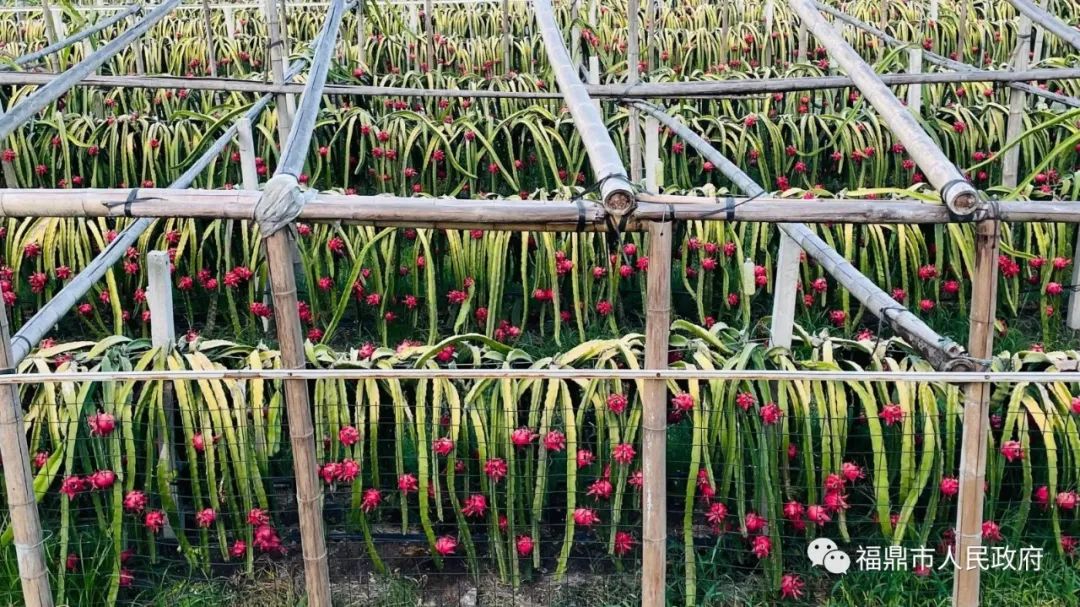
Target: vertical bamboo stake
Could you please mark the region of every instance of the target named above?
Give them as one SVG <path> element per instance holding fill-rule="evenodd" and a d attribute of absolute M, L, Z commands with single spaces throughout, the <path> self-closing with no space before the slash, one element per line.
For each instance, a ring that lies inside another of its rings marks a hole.
<path fill-rule="evenodd" d="M 907 92 L 907 108 L 916 116 L 921 115 L 922 90 L 922 85 L 918 83 L 909 85 Z M 909 64 L 908 73 L 913 74 L 918 74 L 922 73 L 923 54 L 923 49 L 918 47 L 908 49 Z"/>
<path fill-rule="evenodd" d="M 939 0 L 930 0 L 929 15 L 929 20 L 937 22 L 939 15 Z"/>
<path fill-rule="evenodd" d="M 357 60 L 360 66 L 366 69 L 366 46 L 367 40 L 365 30 L 365 23 L 364 0 L 359 0 L 356 4 L 356 13 L 357 43 L 358 47 L 357 52 Z"/>
<path fill-rule="evenodd" d="M 980 545 L 984 495 L 983 490 L 987 467 L 988 415 L 991 383 L 971 383 L 964 387 L 963 429 L 959 475 L 960 483 L 956 529 L 956 569 L 954 574 L 952 599 L 954 607 L 977 607 L 979 603 L 980 566 L 968 567 L 968 552 Z M 984 360 L 992 356 L 993 330 L 995 318 L 998 278 L 999 224 L 992 220 L 983 220 L 976 224 L 976 263 L 972 280 L 973 290 L 970 311 L 970 324 L 968 350 L 974 359 Z"/>
<path fill-rule="evenodd" d="M 1066 317 L 1066 324 L 1069 329 L 1076 330 L 1080 329 L 1080 291 L 1075 288 L 1070 295 Z M 1076 225 L 1076 242 L 1072 267 L 1072 272 L 1070 284 L 1075 285 L 1080 284 L 1080 225 Z"/>
<path fill-rule="evenodd" d="M 1042 56 L 1042 49 L 1044 42 L 1045 28 L 1040 27 L 1035 30 L 1036 34 L 1033 52 L 1030 59 L 1035 63 L 1041 62 Z M 1041 0 L 1039 7 L 1045 9 L 1048 3 L 1048 0 Z"/>
<path fill-rule="evenodd" d="M 968 39 L 967 25 L 969 13 L 969 0 L 959 0 L 960 5 L 957 23 L 958 41 L 957 60 L 961 62 L 966 62 Z"/>
<path fill-rule="evenodd" d="M 169 255 L 164 251 L 152 251 L 147 254 L 148 286 L 146 293 L 150 314 L 152 346 L 161 348 L 161 357 L 166 357 L 175 344 L 174 313 Z M 163 404 L 166 422 L 171 426 L 175 419 L 175 403 L 171 382 L 163 382 Z M 175 445 L 167 440 L 162 440 L 159 451 L 159 458 L 167 463 L 170 470 L 175 471 Z M 173 501 L 180 512 L 182 507 L 174 481 L 169 482 Z M 167 519 L 163 533 L 167 539 L 173 539 L 177 536 Z"/>
<path fill-rule="evenodd" d="M 303 379 L 283 380 L 297 491 L 297 497 L 308 604 L 312 607 L 330 607 L 326 546 L 322 522 L 322 491 L 317 473 L 318 463 L 315 454 L 313 425 L 307 385 Z M 274 306 L 274 313 L 282 365 L 286 369 L 303 369 L 305 364 L 302 329 L 297 312 L 298 303 L 289 230 L 280 230 L 265 239 L 267 259 Z"/>
<path fill-rule="evenodd" d="M 589 59 L 588 83 L 591 85 L 598 85 L 600 82 L 600 77 L 599 58 L 593 54 Z M 597 99 L 593 99 L 593 103 L 597 110 L 600 111 L 601 107 L 600 101 Z"/>
<path fill-rule="evenodd" d="M 730 17 L 727 4 L 722 5 L 721 28 L 720 63 L 725 64 L 728 62 L 730 46 Z"/>
<path fill-rule="evenodd" d="M 145 57 L 143 45 L 141 41 L 141 37 L 138 37 L 130 46 L 131 52 L 133 53 L 135 60 L 135 70 L 137 75 L 142 75 L 146 73 Z M 128 19 L 128 25 L 129 29 L 136 21 L 136 18 L 133 16 Z"/>
<path fill-rule="evenodd" d="M 212 27 L 211 12 L 209 0 L 202 0 L 202 14 L 207 46 L 207 57 L 210 76 L 216 79 L 217 75 L 217 65 L 216 54 L 214 46 L 215 39 Z"/>
<path fill-rule="evenodd" d="M 797 62 L 806 62 L 807 58 L 808 44 L 808 31 L 804 23 L 800 20 L 798 32 Z"/>
<path fill-rule="evenodd" d="M 642 578 L 642 607 L 661 607 L 665 605 L 666 555 L 667 534 L 666 529 L 666 451 L 667 389 L 665 380 L 645 380 L 643 393 L 642 458 L 644 482 L 643 493 L 643 553 Z M 673 222 L 654 222 L 649 225 L 649 251 L 651 271 L 647 275 L 647 299 L 645 369 L 666 369 L 668 362 L 669 330 L 671 319 L 671 255 Z"/>
<path fill-rule="evenodd" d="M 42 530 L 37 507 L 21 405 L 17 385 L 7 384 L 0 387 L 0 456 L 4 463 L 4 478 L 10 522 L 14 540 L 18 567 L 24 601 L 27 607 L 52 607 L 53 603 L 44 554 Z M 14 366 L 6 307 L 0 299 L 0 369 L 11 370 Z"/>
<path fill-rule="evenodd" d="M 284 70 L 283 44 L 279 11 L 274 0 L 265 0 L 264 9 L 268 28 L 271 71 L 274 84 L 279 85 L 284 83 Z M 292 123 L 292 105 L 285 94 L 277 94 L 276 98 L 277 116 L 277 127 L 279 142 L 282 147 L 287 140 Z"/>
<path fill-rule="evenodd" d="M 582 49 L 581 48 L 581 31 L 578 25 L 578 21 L 581 9 L 581 0 L 572 0 L 571 5 L 571 18 L 572 22 L 570 38 L 570 47 L 571 55 L 576 65 L 581 66 Z"/>
<path fill-rule="evenodd" d="M 1015 141 L 1022 134 L 1026 94 L 1022 89 L 1011 88 L 1009 92 L 1009 111 L 1005 141 L 1006 145 Z M 1020 15 L 1019 22 L 1016 47 L 1014 51 L 1012 70 L 1017 71 L 1025 71 L 1028 66 L 1032 27 L 1032 20 L 1025 15 Z M 1009 188 L 1015 188 L 1018 182 L 1020 146 L 1014 146 L 1005 151 L 1003 159 L 1003 185 Z"/>
<path fill-rule="evenodd" d="M 778 258 L 776 275 L 774 281 L 774 290 L 770 344 L 774 347 L 791 348 L 795 312 L 801 248 L 796 242 L 785 233 L 781 232 L 781 237 Z"/>
<path fill-rule="evenodd" d="M 424 0 L 424 9 L 425 15 L 424 20 L 426 43 L 426 59 L 427 71 L 433 70 L 437 69 L 435 57 L 435 48 L 433 16 L 434 8 L 432 0 Z"/>
<path fill-rule="evenodd" d="M 56 30 L 56 25 L 54 21 L 54 13 L 50 5 L 49 0 L 41 0 L 41 5 L 42 15 L 46 28 L 47 39 L 49 44 L 54 44 L 60 39 Z M 60 54 L 55 55 L 50 55 L 47 60 L 51 71 L 58 72 L 63 68 L 59 58 Z"/>
<path fill-rule="evenodd" d="M 764 9 L 764 18 L 765 22 L 762 43 L 764 51 L 763 61 L 764 65 L 770 65 L 772 61 L 772 54 L 771 33 L 773 28 L 774 16 L 774 4 L 773 0 L 767 0 Z"/>
<path fill-rule="evenodd" d="M 234 9 L 232 6 L 226 5 L 227 6 L 222 6 L 223 18 L 227 34 L 231 40 L 235 40 L 237 35 Z"/>
<path fill-rule="evenodd" d="M 649 116 L 645 120 L 645 160 L 644 167 L 645 189 L 649 192 L 659 192 L 662 182 L 662 168 L 659 157 L 659 122 L 656 118 Z"/>
<path fill-rule="evenodd" d="M 503 58 L 503 71 L 505 75 L 511 71 L 511 43 L 510 20 L 510 7 L 509 0 L 502 0 L 501 19 L 502 50 Z"/>
<path fill-rule="evenodd" d="M 654 70 L 658 64 L 657 40 L 661 8 L 657 0 L 647 0 L 646 9 L 646 62 L 647 66 L 650 71 Z"/>
<path fill-rule="evenodd" d="M 628 0 L 628 18 L 627 83 L 631 88 L 639 81 L 639 64 L 640 60 L 639 39 L 640 4 L 639 0 Z M 641 132 L 638 111 L 630 106 L 628 124 L 628 148 L 631 181 L 635 183 L 641 183 Z"/>

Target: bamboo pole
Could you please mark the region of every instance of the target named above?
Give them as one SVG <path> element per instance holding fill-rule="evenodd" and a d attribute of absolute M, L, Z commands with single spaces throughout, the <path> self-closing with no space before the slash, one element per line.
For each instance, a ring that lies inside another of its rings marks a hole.
<path fill-rule="evenodd" d="M 503 56 L 503 73 L 508 74 L 511 70 L 511 48 L 510 7 L 509 0 L 502 0 L 501 19 L 502 52 Z"/>
<path fill-rule="evenodd" d="M 425 0 L 424 9 L 424 22 L 426 42 L 426 61 L 427 69 L 421 71 L 429 71 L 437 69 L 435 54 L 435 34 L 433 18 L 434 9 L 431 0 Z"/>
<path fill-rule="evenodd" d="M 649 192 L 659 192 L 662 182 L 662 175 L 663 171 L 659 153 L 659 121 L 650 116 L 645 118 L 645 158 L 644 169 L 645 189 Z"/>
<path fill-rule="evenodd" d="M 135 60 L 135 64 L 136 78 L 142 77 L 146 73 L 145 60 L 145 52 L 141 36 L 133 40 L 130 47 Z M 128 18 L 130 29 L 136 23 L 134 15 Z M 80 84 L 86 81 L 87 77 L 80 80 Z M 92 78 L 95 76 L 90 76 L 87 78 Z"/>
<path fill-rule="evenodd" d="M 663 380 L 651 379 L 644 381 L 642 433 L 643 512 L 642 594 L 641 607 L 663 607 L 665 603 L 665 591 L 667 550 L 666 446 L 667 404 L 667 383 Z M 645 364 L 646 370 L 665 369 L 668 363 L 669 331 L 671 320 L 671 257 L 673 222 L 652 222 L 649 226 L 649 258 L 653 270 L 647 273 Z"/>
<path fill-rule="evenodd" d="M 808 31 L 804 23 L 800 19 L 799 24 L 797 42 L 797 62 L 802 63 L 807 61 Z"/>
<path fill-rule="evenodd" d="M 211 77 L 217 77 L 217 63 L 215 47 L 215 38 L 212 27 L 211 11 L 209 3 L 209 0 L 202 0 L 202 14 L 207 46 L 207 56 L 209 71 Z"/>
<path fill-rule="evenodd" d="M 650 72 L 658 67 L 657 58 L 658 60 L 657 46 L 658 31 L 661 14 L 661 8 L 659 4 L 659 0 L 646 0 L 646 42 L 647 66 Z"/>
<path fill-rule="evenodd" d="M 628 0 L 627 20 L 628 24 L 627 57 L 627 82 L 631 87 L 639 81 L 639 65 L 640 61 L 639 40 L 640 4 L 639 0 Z M 630 106 L 628 120 L 628 150 L 631 182 L 640 183 L 642 179 L 641 138 L 641 133 L 639 117 L 637 109 Z"/>
<path fill-rule="evenodd" d="M 578 218 L 578 206 L 572 200 L 467 200 L 451 198 L 407 197 L 385 195 L 357 196 L 329 193 L 314 193 L 297 218 L 306 222 L 341 222 L 368 225 L 419 225 L 461 229 L 465 226 L 485 226 L 497 230 L 519 225 L 525 230 L 573 230 Z M 252 220 L 260 192 L 247 190 L 194 190 L 177 188 L 137 189 L 133 204 L 124 204 L 132 189 L 0 189 L 0 217 L 81 217 L 184 218 Z M 752 198 L 732 196 L 731 221 L 767 223 L 819 223 L 932 225 L 952 222 L 944 206 L 919 200 L 791 199 L 761 194 Z M 643 193 L 637 195 L 639 205 L 626 229 L 644 230 L 646 222 L 659 221 L 674 211 L 679 220 L 723 221 L 727 219 L 726 198 Z M 1080 201 L 1001 201 L 981 211 L 978 217 L 1014 222 L 1080 223 Z M 600 203 L 581 200 L 585 215 L 585 229 L 602 228 L 608 216 Z M 225 141 L 213 147 L 218 154 L 238 133 L 231 128 Z"/>
<path fill-rule="evenodd" d="M 827 5 L 818 3 L 817 8 L 843 22 L 878 37 L 893 46 L 902 47 L 907 46 L 908 44 L 876 28 Z M 1015 89 L 1019 88 L 1031 94 L 1072 107 L 1080 107 L 1080 99 L 1054 93 L 1026 83 L 1017 81 L 1010 81 L 1009 86 Z M 923 58 L 931 64 L 961 72 L 971 72 L 979 70 L 975 66 L 965 63 L 949 59 L 938 54 L 926 51 Z"/>
<path fill-rule="evenodd" d="M 763 62 L 766 65 L 772 65 L 772 53 L 771 34 L 774 24 L 774 13 L 775 9 L 774 0 L 766 0 L 764 7 L 764 21 L 765 19 L 764 34 L 761 43 L 764 47 Z"/>
<path fill-rule="evenodd" d="M 968 41 L 967 42 L 968 30 L 967 25 L 968 20 L 970 0 L 958 0 L 959 8 L 956 27 L 958 39 L 957 57 L 962 62 L 966 60 Z"/>
<path fill-rule="evenodd" d="M 302 327 L 297 311 L 298 306 L 297 285 L 293 255 L 292 231 L 279 224 L 291 221 L 303 206 L 303 199 L 297 195 L 296 178 L 302 170 L 312 137 L 326 79 L 345 9 L 344 0 L 336 0 L 328 11 L 313 58 L 294 124 L 282 149 L 282 155 L 273 179 L 291 178 L 293 191 L 291 201 L 279 201 L 281 209 L 263 193 L 256 211 L 265 244 L 275 323 L 283 367 L 301 369 L 306 365 Z M 301 380 L 286 380 L 284 386 L 296 484 L 307 597 L 307 604 L 316 607 L 330 607 L 329 575 L 322 513 L 322 491 L 314 442 L 314 433 L 307 384 Z"/>
<path fill-rule="evenodd" d="M 1080 330 L 1080 290 L 1074 286 L 1070 296 L 1066 316 L 1066 325 L 1069 329 L 1076 330 Z M 1070 284 L 1075 285 L 1080 284 L 1080 226 L 1075 231 L 1075 244 L 1071 278 Z"/>
<path fill-rule="evenodd" d="M 1005 142 L 1006 146 L 1016 141 L 1022 135 L 1026 97 L 1024 90 L 1011 89 L 1009 99 L 1009 110 Z M 1032 29 L 1032 20 L 1025 15 L 1020 15 L 1017 37 L 1017 43 L 1013 56 L 1013 69 L 1020 71 L 1027 70 Z M 1006 150 L 1003 156 L 1003 170 L 1002 185 L 1008 188 L 1015 188 L 1018 182 L 1020 146 L 1016 145 Z"/>
<path fill-rule="evenodd" d="M 56 29 L 56 25 L 54 21 L 54 15 L 49 0 L 41 0 L 41 7 L 42 17 L 45 23 L 46 37 L 50 45 L 55 45 L 59 39 Z M 64 69 L 59 56 L 49 59 L 50 69 L 54 71 Z"/>
<path fill-rule="evenodd" d="M 590 82 L 584 89 L 595 99 L 635 99 L 679 97 L 704 99 L 727 96 L 740 96 L 764 93 L 849 88 L 855 86 L 851 78 L 840 76 L 746 79 L 710 81 L 659 82 L 639 82 L 634 88 L 623 84 L 602 84 Z M 156 75 L 147 77 L 129 76 L 90 76 L 75 85 L 112 88 L 175 89 L 201 90 L 269 94 L 302 92 L 303 85 L 287 83 L 280 85 L 267 82 L 229 78 L 190 78 Z M 1080 80 L 1080 68 L 1041 68 L 1017 72 L 1002 70 L 971 70 L 959 72 L 901 73 L 878 75 L 884 83 L 891 86 L 919 84 L 946 84 L 972 82 L 996 82 L 1021 84 L 1028 81 Z M 405 96 L 428 97 L 495 98 L 531 100 L 544 99 L 562 99 L 561 94 L 555 92 L 505 91 L 494 89 L 459 89 L 373 86 L 336 84 L 325 86 L 325 94 L 351 96 Z M 56 78 L 57 74 L 34 72 L 0 72 L 0 86 L 47 84 Z M 1071 98 L 1042 91 L 1054 98 L 1061 97 L 1066 105 L 1072 104 Z"/>
<path fill-rule="evenodd" d="M 1042 60 L 1042 51 L 1044 43 L 1045 33 L 1045 29 L 1040 27 L 1041 28 L 1036 28 L 1035 42 L 1033 51 L 1032 60 L 1037 63 Z M 1040 7 L 1045 9 L 1048 4 L 1049 0 L 1041 0 Z"/>
<path fill-rule="evenodd" d="M 907 106 L 914 116 L 921 116 L 922 98 L 922 84 L 912 84 L 908 86 L 907 97 Z M 915 47 L 908 50 L 909 64 L 908 72 L 911 74 L 920 74 L 922 70 L 923 57 L 922 59 L 923 48 Z"/>
<path fill-rule="evenodd" d="M 1029 0 L 1008 0 L 1020 13 L 1080 51 L 1080 31 L 1060 20 L 1053 14 Z"/>
<path fill-rule="evenodd" d="M 9 109 L 7 113 L 0 118 L 0 140 L 4 139 L 22 125 L 34 117 L 43 108 L 57 99 L 84 78 L 92 73 L 109 59 L 124 49 L 135 39 L 143 34 L 154 24 L 167 15 L 181 0 L 165 0 L 133 27 L 125 31 L 98 50 L 94 54 L 80 62 Z"/>
<path fill-rule="evenodd" d="M 14 64 L 18 66 L 26 66 L 83 40 L 107 28 L 128 17 L 138 13 L 143 9 L 142 5 L 129 5 L 119 12 L 84 29 L 71 36 L 33 52 L 22 55 L 14 60 Z"/>
<path fill-rule="evenodd" d="M 954 607 L 979 607 L 980 566 L 968 567 L 970 553 L 981 544 L 981 529 L 983 518 L 984 484 L 987 466 L 987 448 L 989 424 L 988 413 L 992 384 L 985 382 L 966 384 L 964 391 L 964 406 L 959 481 L 960 485 L 957 508 L 955 569 L 952 598 Z M 997 296 L 999 239 L 999 224 L 995 220 L 979 221 L 976 227 L 976 256 L 974 274 L 972 278 L 973 291 L 970 312 L 970 327 L 968 348 L 972 357 L 980 361 L 989 359 L 993 354 L 992 348 Z M 989 367 L 987 363 L 980 363 L 980 370 Z"/>
<path fill-rule="evenodd" d="M 367 59 L 366 52 L 367 38 L 365 30 L 365 0 L 358 0 L 356 3 L 356 11 L 355 16 L 357 27 L 357 61 L 360 66 L 367 69 Z"/>
<path fill-rule="evenodd" d="M 236 23 L 234 9 L 230 7 L 223 7 L 222 10 L 224 23 L 226 28 L 226 34 L 231 39 L 236 39 L 237 34 L 236 27 Z"/>
<path fill-rule="evenodd" d="M 802 223 L 779 223 L 779 229 L 827 271 L 873 314 L 886 323 L 938 369 L 964 368 L 963 348 L 952 340 L 937 333 L 862 274 L 848 261 Z M 764 190 L 747 175 L 698 135 L 654 106 L 639 102 L 637 107 L 657 119 L 709 160 L 744 193 L 755 196 L 764 194 Z"/>
<path fill-rule="evenodd" d="M 266 17 L 269 37 L 269 47 L 271 74 L 274 84 L 280 86 L 285 82 L 284 74 L 283 41 L 281 29 L 280 15 L 274 0 L 265 0 L 264 13 Z M 279 145 L 283 146 L 288 139 L 292 124 L 291 105 L 288 98 L 285 94 L 279 93 L 276 98 L 277 120 L 277 129 L 279 141 Z"/>
<path fill-rule="evenodd" d="M 904 146 L 908 154 L 923 172 L 929 182 L 939 191 L 946 206 L 957 216 L 971 216 L 979 206 L 975 190 L 960 171 L 948 158 L 882 81 L 875 75 L 873 71 L 821 15 L 811 0 L 789 0 L 789 4 L 828 52 L 852 78 L 865 98 L 876 110 L 895 136 Z"/>
<path fill-rule="evenodd" d="M 22 409 L 17 386 L 13 384 L 0 387 L 0 458 L 3 462 L 8 514 L 14 539 L 17 563 L 24 602 L 29 607 L 52 607 L 53 603 L 43 547 L 43 534 L 36 501 Z M 8 314 L 4 303 L 0 299 L 0 368 L 11 372 L 17 365 L 17 360 L 13 358 L 9 336 Z"/>
<path fill-rule="evenodd" d="M 622 162 L 607 130 L 601 114 L 590 98 L 579 78 L 565 45 L 550 0 L 534 0 L 533 5 L 537 23 L 548 58 L 562 94 L 587 153 L 595 178 L 600 186 L 600 192 L 605 208 L 618 219 L 633 211 L 634 206 L 633 187 L 627 180 Z"/>

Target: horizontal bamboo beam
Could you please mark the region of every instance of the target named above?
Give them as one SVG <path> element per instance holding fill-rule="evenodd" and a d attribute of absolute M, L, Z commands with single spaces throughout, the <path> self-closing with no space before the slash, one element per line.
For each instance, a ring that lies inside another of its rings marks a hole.
<path fill-rule="evenodd" d="M 418 369 L 398 368 L 276 369 L 121 371 L 110 372 L 84 371 L 45 373 L 24 373 L 0 375 L 0 385 L 72 382 L 211 380 L 286 380 L 291 379 L 314 380 L 349 380 L 382 379 L 417 380 L 444 379 L 450 380 L 481 379 L 639 380 L 660 379 L 677 381 L 694 380 L 747 381 L 877 381 L 893 383 L 901 381 L 949 384 L 989 383 L 1002 384 L 1030 383 L 1047 384 L 1069 381 L 1073 377 L 1056 371 L 1022 372 L 866 371 L 765 370 L 761 369 L 727 370 L 681 369 L 622 369 L 550 368 L 527 369 L 499 368 L 430 368 Z"/>
<path fill-rule="evenodd" d="M 586 91 L 591 97 L 603 99 L 661 98 L 680 97 L 705 98 L 855 87 L 853 79 L 843 76 L 814 77 L 727 79 L 661 83 L 639 81 L 636 85 L 616 84 L 586 85 Z M 261 94 L 296 94 L 302 92 L 303 84 L 276 85 L 270 82 L 229 78 L 189 78 L 174 76 L 126 76 L 92 75 L 83 80 L 77 85 L 108 88 L 159 89 L 181 89 Z M 916 84 L 948 84 L 974 82 L 1024 83 L 1034 81 L 1080 80 L 1080 68 L 1041 68 L 1015 72 L 1004 70 L 973 70 L 945 72 L 879 74 L 880 79 L 889 86 L 902 86 Z M 465 89 L 394 87 L 338 84 L 326 84 L 324 94 L 345 96 L 406 97 L 496 98 L 531 100 L 544 99 L 561 99 L 562 95 L 555 92 L 502 91 L 491 89 Z M 0 72 L 0 86 L 36 86 L 48 84 L 58 74 L 38 72 Z"/>
<path fill-rule="evenodd" d="M 898 39 L 877 28 L 825 4 L 814 3 L 818 9 L 851 26 L 875 36 L 893 46 L 900 47 L 910 46 L 913 44 Z M 1024 82 L 1010 82 L 1007 86 L 1071 107 L 1080 107 L 1080 99 L 1051 92 Z M 927 62 L 938 66 L 962 72 L 971 73 L 978 70 L 975 66 L 950 59 L 933 52 L 924 51 L 923 56 Z"/>
<path fill-rule="evenodd" d="M 1080 31 L 1062 21 L 1053 14 L 1029 0 L 1008 0 L 1016 9 L 1028 17 L 1036 24 L 1051 32 L 1080 51 Z"/>
<path fill-rule="evenodd" d="M 130 16 L 143 11 L 143 5 L 132 5 L 123 8 L 117 13 L 101 21 L 90 26 L 71 36 L 33 52 L 18 57 L 12 62 L 18 66 L 22 66 L 32 63 L 81 41 Z"/>
<path fill-rule="evenodd" d="M 305 205 L 297 220 L 309 222 L 341 222 L 364 225 L 466 229 L 576 231 L 580 206 L 569 200 L 544 201 L 511 199 L 489 200 L 387 196 L 357 196 L 321 192 Z M 133 203 L 126 204 L 132 189 L 0 189 L 0 217 L 180 218 L 254 220 L 254 207 L 261 194 L 253 190 L 137 189 Z M 763 194 L 753 198 L 731 197 L 731 221 L 771 223 L 942 224 L 953 222 L 943 205 L 915 200 L 808 199 L 779 198 Z M 639 205 L 627 227 L 640 231 L 650 221 L 662 221 L 673 212 L 678 220 L 728 221 L 727 197 L 685 196 L 641 193 L 637 196 Z M 1018 222 L 1080 223 L 1080 201 L 1003 201 L 987 207 L 978 218 Z M 600 231 L 606 230 L 606 212 L 599 203 L 582 200 L 580 205 L 583 230 Z"/>

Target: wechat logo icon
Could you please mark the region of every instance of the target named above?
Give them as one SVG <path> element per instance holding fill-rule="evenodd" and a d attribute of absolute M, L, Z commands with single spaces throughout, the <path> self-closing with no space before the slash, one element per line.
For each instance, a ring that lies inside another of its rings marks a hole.
<path fill-rule="evenodd" d="M 839 550 L 837 544 L 828 538 L 818 538 L 807 547 L 807 555 L 813 566 L 822 566 L 829 572 L 833 574 L 846 574 L 851 567 L 851 560 L 848 554 Z"/>

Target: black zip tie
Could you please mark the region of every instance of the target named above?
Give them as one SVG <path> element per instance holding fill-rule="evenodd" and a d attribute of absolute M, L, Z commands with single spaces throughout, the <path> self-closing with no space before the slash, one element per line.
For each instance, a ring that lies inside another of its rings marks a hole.
<path fill-rule="evenodd" d="M 6 368 L 0 368 L 0 375 L 12 375 L 17 373 L 16 369 L 12 367 L 8 367 Z"/>
<path fill-rule="evenodd" d="M 735 206 L 734 199 L 731 195 L 727 195 L 725 203 L 725 217 L 728 222 L 734 221 L 735 217 Z"/>
<path fill-rule="evenodd" d="M 580 233 L 584 231 L 586 224 L 586 214 L 584 206 L 580 198 L 575 198 L 574 200 L 576 204 L 578 212 L 576 232 Z"/>
<path fill-rule="evenodd" d="M 156 197 L 144 197 L 140 198 L 138 195 L 139 188 L 133 188 L 130 191 L 126 199 L 121 202 L 119 201 L 105 202 L 104 206 L 109 209 L 113 208 L 117 206 L 123 205 L 123 212 L 124 216 L 129 218 L 133 216 L 131 212 L 132 205 L 137 202 L 153 200 L 160 200 Z"/>

